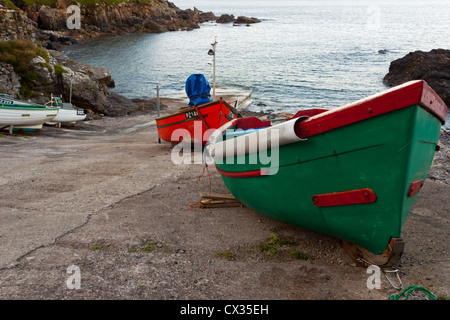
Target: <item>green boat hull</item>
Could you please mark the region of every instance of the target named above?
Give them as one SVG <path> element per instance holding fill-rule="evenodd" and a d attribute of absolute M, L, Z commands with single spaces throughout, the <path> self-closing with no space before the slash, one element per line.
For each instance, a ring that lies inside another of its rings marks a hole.
<path fill-rule="evenodd" d="M 416 182 L 424 181 L 430 168 L 439 138 L 441 123 L 436 117 L 424 109 L 418 103 L 401 109 L 308 137 L 306 141 L 301 141 L 280 146 L 278 170 L 276 174 L 247 177 L 235 177 L 228 175 L 222 175 L 224 183 L 236 198 L 247 207 L 267 216 L 294 225 L 332 236 L 354 243 L 376 254 L 381 254 L 386 248 L 391 238 L 401 238 L 402 226 L 413 204 L 419 193 L 410 191 Z M 321 206 L 314 202 L 314 196 L 367 189 L 372 190 L 376 199 L 367 203 L 356 203 Z M 224 159 L 223 163 L 216 163 L 218 170 L 225 172 L 252 172 L 269 166 L 251 160 L 253 155 L 247 154 Z"/>

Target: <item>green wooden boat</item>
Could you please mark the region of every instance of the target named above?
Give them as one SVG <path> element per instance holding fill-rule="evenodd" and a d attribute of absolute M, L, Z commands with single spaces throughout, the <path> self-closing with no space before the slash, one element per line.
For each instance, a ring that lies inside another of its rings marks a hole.
<path fill-rule="evenodd" d="M 226 124 L 214 132 L 205 148 L 205 156 L 212 158 L 228 189 L 242 204 L 264 215 L 298 226 L 342 239 L 363 249 L 374 255 L 385 255 L 395 241 L 401 242 L 402 226 L 425 180 L 437 148 L 441 125 L 445 123 L 448 110 L 441 98 L 423 81 L 411 81 L 354 103 L 330 110 L 313 109 L 300 111 L 294 116 L 279 124 L 271 124 L 253 117 L 236 119 Z"/>

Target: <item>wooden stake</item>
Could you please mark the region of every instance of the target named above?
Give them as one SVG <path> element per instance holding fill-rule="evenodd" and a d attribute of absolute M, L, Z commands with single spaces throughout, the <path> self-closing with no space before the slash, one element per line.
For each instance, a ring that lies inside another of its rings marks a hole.
<path fill-rule="evenodd" d="M 200 197 L 202 198 L 216 200 L 225 200 L 234 201 L 238 202 L 238 201 L 233 195 L 215 194 L 204 193 L 200 193 Z"/>
<path fill-rule="evenodd" d="M 244 207 L 235 197 L 231 195 L 215 194 L 204 193 L 200 193 L 200 197 L 205 199 L 200 201 L 199 207 L 204 208 L 210 208 L 231 207 Z"/>

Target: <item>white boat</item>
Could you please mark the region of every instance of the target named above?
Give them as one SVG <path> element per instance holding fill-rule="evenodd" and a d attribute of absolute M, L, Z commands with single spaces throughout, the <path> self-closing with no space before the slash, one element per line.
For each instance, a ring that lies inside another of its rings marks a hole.
<path fill-rule="evenodd" d="M 52 124 L 71 123 L 75 123 L 79 121 L 83 121 L 86 117 L 86 113 L 85 113 L 84 109 L 77 109 L 73 107 L 71 103 L 62 103 L 61 99 L 57 97 L 52 97 L 51 101 L 49 102 L 52 107 L 54 101 L 56 106 L 59 110 L 58 115 L 49 122 L 47 123 Z"/>
<path fill-rule="evenodd" d="M 5 104 L 24 105 L 28 105 L 33 104 L 35 103 L 23 101 L 18 99 L 12 95 L 5 93 L 0 93 L 0 104 Z"/>
<path fill-rule="evenodd" d="M 63 103 L 61 99 L 52 95 L 50 101 L 45 104 L 46 106 L 51 108 L 55 108 L 55 107 L 59 109 L 57 116 L 50 121 L 45 123 L 53 125 L 64 123 L 75 123 L 79 121 L 83 121 L 86 117 L 85 109 L 77 109 L 73 107 L 71 103 Z M 0 93 L 0 103 L 7 104 L 22 106 L 26 106 L 37 105 L 33 103 L 20 100 L 13 96 L 5 93 Z"/>
<path fill-rule="evenodd" d="M 23 129 L 41 129 L 43 124 L 50 121 L 58 115 L 59 108 L 32 104 L 10 104 L 0 103 L 0 129 L 9 128 L 11 134 L 14 128 Z"/>

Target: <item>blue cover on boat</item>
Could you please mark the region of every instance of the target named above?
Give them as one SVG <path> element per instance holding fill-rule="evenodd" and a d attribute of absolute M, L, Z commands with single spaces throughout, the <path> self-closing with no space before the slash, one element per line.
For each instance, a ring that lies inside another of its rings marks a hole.
<path fill-rule="evenodd" d="M 203 74 L 193 74 L 187 78 L 185 89 L 186 93 L 190 100 L 189 106 L 198 105 L 206 103 L 213 101 L 212 100 L 210 93 L 211 88 L 209 83 L 206 79 Z"/>

